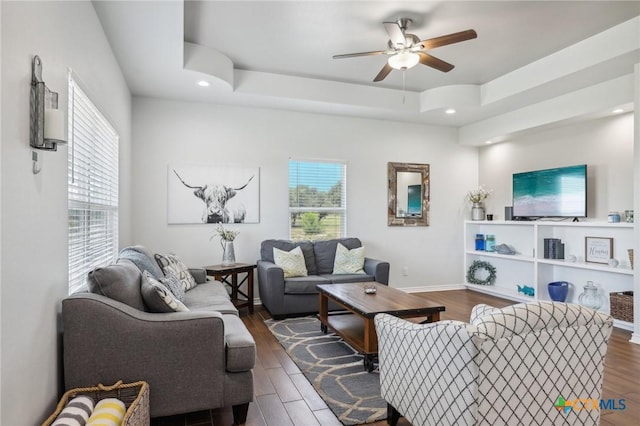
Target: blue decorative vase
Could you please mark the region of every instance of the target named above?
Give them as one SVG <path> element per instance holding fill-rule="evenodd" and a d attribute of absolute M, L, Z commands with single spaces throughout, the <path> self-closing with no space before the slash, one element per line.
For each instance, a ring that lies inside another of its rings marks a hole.
<path fill-rule="evenodd" d="M 548 292 L 551 299 L 556 302 L 565 302 L 568 294 L 569 286 L 568 282 L 564 281 L 558 281 L 556 282 L 552 282 L 548 284 Z"/>

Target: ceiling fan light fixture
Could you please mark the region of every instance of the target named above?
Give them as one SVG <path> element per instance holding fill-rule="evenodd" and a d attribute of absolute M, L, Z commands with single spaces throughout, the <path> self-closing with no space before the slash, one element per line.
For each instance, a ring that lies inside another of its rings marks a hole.
<path fill-rule="evenodd" d="M 410 69 L 419 63 L 420 59 L 419 55 L 413 52 L 408 52 L 400 52 L 388 58 L 388 63 L 392 68 L 400 70 Z"/>

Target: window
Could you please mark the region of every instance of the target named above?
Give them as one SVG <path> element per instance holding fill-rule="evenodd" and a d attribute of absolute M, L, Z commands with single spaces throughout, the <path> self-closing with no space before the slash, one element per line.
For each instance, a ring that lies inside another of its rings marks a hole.
<path fill-rule="evenodd" d="M 308 161 L 291 159 L 289 163 L 289 201 L 290 223 L 290 239 L 295 241 L 304 240 L 324 240 L 346 236 L 346 163 L 333 161 Z"/>
<path fill-rule="evenodd" d="M 68 248 L 69 270 L 69 292 L 72 293 L 84 285 L 87 274 L 96 267 L 107 265 L 115 260 L 118 248 L 118 147 L 119 137 L 105 118 L 70 76 L 69 81 L 69 119 L 68 123 L 69 135 L 68 164 Z"/>

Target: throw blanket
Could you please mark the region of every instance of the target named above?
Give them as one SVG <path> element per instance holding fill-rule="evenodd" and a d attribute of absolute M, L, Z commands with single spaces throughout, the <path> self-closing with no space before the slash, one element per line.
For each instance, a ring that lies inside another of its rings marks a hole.
<path fill-rule="evenodd" d="M 98 402 L 93 413 L 87 422 L 87 426 L 116 426 L 120 425 L 124 416 L 126 410 L 123 402 L 115 398 L 107 398 Z"/>
<path fill-rule="evenodd" d="M 52 424 L 52 426 L 84 426 L 89 418 L 94 408 L 94 403 L 93 399 L 87 396 L 78 396 L 71 400 L 60 413 Z"/>

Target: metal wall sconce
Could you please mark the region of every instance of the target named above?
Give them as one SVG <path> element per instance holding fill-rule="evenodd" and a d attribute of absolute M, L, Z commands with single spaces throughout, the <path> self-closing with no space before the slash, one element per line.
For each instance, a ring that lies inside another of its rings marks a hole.
<path fill-rule="evenodd" d="M 33 58 L 30 100 L 30 144 L 33 148 L 53 151 L 57 151 L 57 144 L 66 144 L 65 131 L 65 113 L 60 109 L 58 109 L 58 93 L 48 89 L 42 79 L 42 64 L 40 59 L 37 55 Z"/>

